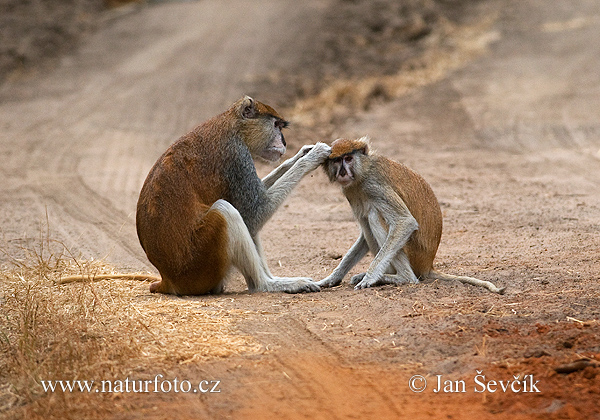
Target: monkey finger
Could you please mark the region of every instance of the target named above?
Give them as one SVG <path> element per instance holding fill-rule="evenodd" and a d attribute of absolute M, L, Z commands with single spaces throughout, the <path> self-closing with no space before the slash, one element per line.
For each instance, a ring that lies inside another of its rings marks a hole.
<path fill-rule="evenodd" d="M 375 278 L 367 275 L 365 275 L 361 281 L 355 286 L 355 290 L 365 289 L 371 287 L 383 285 L 389 283 L 387 282 L 385 276 L 380 276 L 379 278 Z"/>
<path fill-rule="evenodd" d="M 352 277 L 350 281 L 350 284 L 355 286 L 362 281 L 366 274 L 367 273 L 361 273 Z"/>
<path fill-rule="evenodd" d="M 359 290 L 371 287 L 371 284 L 368 282 L 362 281 L 357 284 L 356 284 L 354 288 L 355 290 Z"/>
<path fill-rule="evenodd" d="M 313 148 L 310 151 L 308 155 L 311 155 L 315 157 L 315 159 L 319 161 L 319 163 L 323 163 L 329 156 L 331 153 L 331 147 L 324 143 L 319 142 L 315 144 Z"/>
<path fill-rule="evenodd" d="M 320 286 L 315 282 L 315 283 L 305 285 L 303 289 L 302 288 L 301 293 L 305 293 L 320 292 L 321 290 Z"/>
<path fill-rule="evenodd" d="M 322 288 L 328 288 L 337 286 L 342 282 L 342 278 L 336 279 L 330 277 L 321 280 L 316 283 L 317 284 Z"/>
<path fill-rule="evenodd" d="M 365 289 L 371 287 L 372 285 L 366 282 L 362 281 L 355 285 L 354 289 L 357 290 Z"/>
<path fill-rule="evenodd" d="M 327 153 L 327 155 L 331 154 L 331 146 L 330 146 L 325 143 L 321 142 L 317 142 L 315 145 L 315 148 L 323 152 L 323 153 Z"/>
<path fill-rule="evenodd" d="M 314 145 L 303 145 L 298 153 L 298 154 L 300 157 L 304 156 L 310 152 L 314 147 Z"/>

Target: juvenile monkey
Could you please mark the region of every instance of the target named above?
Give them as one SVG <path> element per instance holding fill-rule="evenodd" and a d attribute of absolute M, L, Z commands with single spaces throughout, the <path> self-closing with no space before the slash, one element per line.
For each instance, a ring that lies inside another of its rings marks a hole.
<path fill-rule="evenodd" d="M 161 278 L 150 285 L 150 291 L 181 295 L 196 295 L 222 292 L 224 279 L 232 266 L 240 270 L 250 291 L 279 291 L 293 293 L 319 291 L 319 286 L 309 278 L 275 278 L 268 269 L 258 235 L 260 230 L 302 178 L 323 163 L 329 154 L 331 148 L 323 143 L 304 147 L 293 157 L 287 160 L 261 180 L 257 174 L 253 158 L 276 162 L 287 150 L 282 130 L 288 123 L 271 107 L 246 96 L 235 103 L 225 112 L 205 122 L 172 144 L 151 169 L 140 192 L 137 208 L 136 223 L 139 240 L 150 261 L 159 271 Z M 68 277 L 60 282 L 75 281 Z M 111 277 L 130 277 L 115 275 Z"/>
<path fill-rule="evenodd" d="M 506 288 L 499 288 L 490 282 L 469 277 L 448 275 L 434 270 L 433 263 L 442 233 L 442 214 L 437 200 L 430 186 L 422 177 L 404 165 L 376 154 L 369 153 L 369 142 L 367 137 L 356 140 L 339 139 L 333 142 L 330 156 L 323 166 L 331 182 L 339 182 L 361 229 L 360 236 L 331 275 L 317 283 L 322 287 L 332 287 L 340 284 L 343 278 L 369 250 L 375 256 L 366 273 L 353 276 L 350 282 L 358 289 L 387 284 L 417 283 L 420 279 L 458 280 L 464 283 L 484 287 L 493 292 L 503 294 Z"/>

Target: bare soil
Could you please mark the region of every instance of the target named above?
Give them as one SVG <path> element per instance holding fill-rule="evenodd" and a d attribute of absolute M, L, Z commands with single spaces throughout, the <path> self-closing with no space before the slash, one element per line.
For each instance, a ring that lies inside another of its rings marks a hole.
<path fill-rule="evenodd" d="M 72 51 L 76 46 L 81 36 L 91 31 L 98 26 L 99 18 L 104 7 L 104 2 L 100 0 L 88 0 L 54 1 L 45 2 L 29 1 L 1 0 L 0 5 L 0 34 L 2 41 L 0 48 L 0 83 L 10 74 L 29 71 L 33 69 L 48 68 L 62 55 Z"/>
<path fill-rule="evenodd" d="M 600 419 L 600 110 L 600 6 L 593 1 L 548 7 L 543 0 L 407 2 L 404 10 L 393 1 L 273 2 L 260 1 L 261 13 L 241 3 L 226 15 L 217 1 L 158 4 L 116 20 L 99 31 L 49 75 L 33 80 L 27 76 L 0 87 L 0 154 L 3 158 L 0 215 L 7 251 L 18 255 L 18 246 L 32 241 L 38 223 L 47 208 L 53 235 L 84 258 L 103 256 L 121 270 L 150 269 L 136 240 L 132 215 L 139 188 L 151 164 L 171 141 L 246 92 L 284 108 L 295 123 L 288 135 L 292 152 L 306 142 L 369 135 L 377 151 L 406 164 L 429 180 L 442 206 L 445 226 L 436 266 L 444 272 L 478 277 L 508 288 L 504 297 L 452 281 L 354 291 L 347 283 L 312 295 L 248 294 L 240 276 L 233 276 L 224 295 L 180 298 L 150 295 L 145 284 L 122 282 L 123 294 L 133 304 L 152 300 L 163 306 L 154 316 L 159 324 L 181 300 L 229 312 L 239 335 L 248 336 L 259 345 L 253 351 L 130 369 L 137 378 L 152 379 L 161 372 L 167 378 L 220 380 L 220 393 L 132 393 L 89 395 L 40 395 L 34 404 L 10 406 L 7 417 L 60 417 L 43 406 L 65 405 L 74 418 L 80 413 L 99 418 L 324 419 L 472 418 L 477 419 Z M 305 179 L 260 235 L 274 275 L 301 275 L 321 279 L 331 272 L 359 233 L 342 193 L 319 170 Z M 355 103 L 340 96 L 333 106 L 321 94 L 338 80 L 351 80 L 357 88 L 366 78 L 404 75 L 424 69 L 435 76 L 421 78 L 398 94 L 383 82 Z M 475 28 L 468 40 L 478 44 L 477 55 L 466 51 L 460 29 Z M 422 393 L 411 390 L 409 380 L 419 374 L 428 382 Z M 581 359 L 590 361 L 559 374 L 557 368 Z M 96 405 L 96 414 L 80 410 L 84 403 Z M 369 256 L 350 274 L 366 271 Z M 502 390 L 507 381 L 519 381 L 515 388 Z M 258 172 L 266 174 L 270 168 L 261 164 Z M 441 65 L 443 77 L 430 68 Z M 308 110 L 301 106 L 317 96 Z"/>

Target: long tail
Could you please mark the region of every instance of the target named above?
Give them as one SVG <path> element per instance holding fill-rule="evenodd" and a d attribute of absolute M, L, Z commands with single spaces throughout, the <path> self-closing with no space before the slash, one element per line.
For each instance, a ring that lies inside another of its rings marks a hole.
<path fill-rule="evenodd" d="M 161 278 L 153 275 L 145 274 L 122 274 L 116 273 L 114 274 L 103 274 L 95 275 L 91 274 L 87 275 L 75 275 L 63 277 L 56 282 L 56 284 L 65 284 L 75 282 L 91 282 L 109 279 L 124 279 L 128 280 L 151 281 L 161 281 Z"/>
<path fill-rule="evenodd" d="M 491 282 L 465 276 L 456 276 L 447 274 L 432 270 L 426 277 L 430 279 L 435 279 L 448 281 L 457 280 L 463 283 L 469 284 L 475 286 L 480 286 L 485 288 L 492 292 L 497 293 L 503 295 L 506 289 L 506 287 L 499 288 L 492 283 Z"/>

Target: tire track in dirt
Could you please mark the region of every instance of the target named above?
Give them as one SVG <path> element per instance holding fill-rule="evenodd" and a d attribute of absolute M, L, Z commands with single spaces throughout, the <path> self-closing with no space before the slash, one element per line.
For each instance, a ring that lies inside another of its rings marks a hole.
<path fill-rule="evenodd" d="M 218 378 L 224 382 L 220 399 L 190 395 L 135 395 L 136 404 L 120 404 L 113 418 L 160 418 L 177 413 L 182 418 L 446 418 L 493 418 L 506 414 L 504 395 L 491 407 L 479 396 L 411 394 L 407 389 L 407 377 L 415 373 L 432 374 L 472 371 L 486 363 L 519 360 L 535 346 L 565 358 L 598 349 L 595 337 L 567 349 L 562 344 L 568 335 L 540 342 L 535 322 L 553 324 L 567 315 L 586 321 L 597 322 L 598 197 L 590 187 L 598 180 L 597 161 L 569 144 L 531 145 L 507 142 L 516 153 L 499 152 L 503 145 L 483 142 L 486 128 L 507 134 L 514 131 L 512 108 L 503 114 L 504 93 L 519 89 L 501 79 L 518 75 L 528 50 L 540 51 L 553 46 L 537 39 L 528 45 L 529 25 L 516 38 L 503 41 L 502 51 L 520 50 L 521 60 L 512 61 L 496 52 L 446 80 L 364 114 L 362 127 L 350 123 L 339 129 L 358 134 L 371 134 L 380 150 L 419 169 L 446 203 L 447 220 L 439 262 L 453 270 L 498 277 L 512 287 L 507 297 L 492 296 L 454 284 L 356 292 L 347 286 L 321 294 L 317 303 L 305 295 L 280 308 L 286 315 L 264 311 L 280 297 L 269 294 L 246 296 L 243 292 L 218 297 L 244 313 L 256 311 L 241 327 L 267 346 L 267 352 L 202 363 L 169 366 L 183 377 Z M 168 36 L 157 22 L 161 15 L 149 13 L 135 25 L 116 24 L 110 38 L 116 55 L 107 54 L 101 36 L 88 45 L 87 56 L 99 55 L 93 68 L 76 72 L 70 81 L 55 77 L 40 83 L 44 94 L 27 103 L 28 90 L 10 104 L 0 103 L 0 142 L 0 156 L 6 157 L 0 194 L 0 222 L 20 230 L 36 212 L 28 204 L 34 201 L 36 211 L 52 198 L 62 203 L 51 208 L 65 233 L 61 237 L 77 239 L 86 232 L 92 237 L 90 255 L 102 254 L 114 240 L 102 233 L 104 226 L 115 233 L 137 193 L 130 190 L 169 142 L 203 118 L 221 110 L 249 61 L 221 61 L 221 65 L 236 65 L 235 76 L 213 74 L 218 67 L 196 65 L 202 52 L 186 49 L 193 59 L 183 67 L 170 67 L 167 60 L 155 68 L 160 81 L 142 67 L 126 66 L 126 76 L 117 71 L 130 52 L 148 47 L 136 25 L 148 24 L 144 37 Z M 318 186 L 326 180 L 305 180 L 293 211 L 282 210 L 265 230 L 265 244 L 271 231 L 280 230 L 270 262 L 284 261 L 281 271 L 318 277 L 335 266 L 331 251 L 346 252 L 340 241 L 356 237 L 341 229 L 339 221 L 354 226 L 349 209 L 341 196 L 337 219 L 323 219 L 313 204 L 327 196 Z M 558 404 L 591 405 L 572 392 L 574 383 L 555 376 L 557 393 L 543 396 L 534 411 L 516 399 L 514 418 L 569 417 L 548 410 Z M 360 305 L 365 318 L 358 338 L 331 329 L 320 331 L 318 316 L 328 302 L 354 310 Z M 553 103 L 543 99 L 519 104 L 518 115 L 531 112 L 531 127 L 537 127 L 535 111 L 540 108 L 543 121 L 554 120 Z M 521 2 L 535 12 L 510 11 L 523 23 L 537 18 L 539 10 L 553 10 L 538 0 Z M 573 132 L 596 118 L 597 108 L 577 109 L 582 121 L 568 124 Z M 386 352 L 385 346 L 368 346 L 368 342 L 390 340 L 390 333 L 403 338 L 398 349 Z M 111 168 L 111 160 L 128 160 L 138 153 L 135 169 Z M 314 217 L 320 225 L 307 240 L 305 226 L 297 221 Z M 378 292 L 386 296 L 387 311 L 365 298 Z M 588 228 L 589 244 L 578 245 L 575 233 Z M 579 144 L 598 140 L 593 123 Z M 419 361 L 421 369 L 404 372 L 400 364 Z M 483 93 L 500 84 L 502 88 L 489 102 Z M 402 318 L 417 305 L 425 317 Z M 548 21 L 569 22 L 569 15 L 543 17 Z M 588 193 L 586 200 L 564 199 L 570 194 Z M 120 265 L 124 265 L 126 251 L 115 250 Z M 471 92 L 463 82 L 469 78 L 478 80 Z M 178 5 L 168 5 L 179 12 L 174 19 L 186 20 Z M 581 217 L 577 224 L 563 220 L 564 216 Z M 483 64 L 492 58 L 496 74 Z M 204 101 L 217 105 L 219 110 L 204 108 Z M 473 351 L 484 348 L 474 365 Z M 169 52 L 168 44 L 161 44 L 160 53 Z M 445 111 L 458 108 L 462 117 Z M 585 75 L 594 83 L 597 72 Z M 541 359 L 541 369 L 553 367 Z M 203 6 L 195 2 L 187 12 Z M 352 357 L 343 354 L 352 345 Z M 314 254 L 307 264 L 307 249 Z M 111 65 L 101 67 L 105 56 Z M 277 56 L 277 47 L 267 51 Z M 86 92 L 75 92 L 80 84 Z"/>
<path fill-rule="evenodd" d="M 306 2 L 260 0 L 256 2 L 203 0 L 195 2 L 171 2 L 144 7 L 138 13 L 113 20 L 106 28 L 87 39 L 77 53 L 64 58 L 60 66 L 47 75 L 33 74 L 0 88 L 0 155 L 3 159 L 3 182 L 0 188 L 0 221 L 7 243 L 22 237 L 38 237 L 38 224 L 45 219 L 44 206 L 48 211 L 53 238 L 65 243 L 77 255 L 96 258 L 107 255 L 122 268 L 146 269 L 150 267 L 137 240 L 135 229 L 135 207 L 140 188 L 150 167 L 169 144 L 201 122 L 222 111 L 243 94 L 248 82 L 257 74 L 267 74 L 274 64 L 295 58 L 294 45 L 300 45 L 318 20 L 319 11 L 328 1 L 314 0 Z M 7 249 L 9 253 L 18 253 L 18 249 Z"/>
<path fill-rule="evenodd" d="M 482 59 L 472 64 L 466 72 L 460 72 L 451 82 L 461 97 L 461 103 L 471 117 L 482 143 L 488 148 L 520 152 L 547 153 L 557 149 L 570 149 L 594 158 L 600 159 L 600 147 L 596 140 L 600 131 L 596 112 L 600 81 L 596 70 L 600 53 L 600 43 L 588 41 L 597 38 L 597 23 L 600 19 L 598 8 L 594 2 L 582 2 L 578 8 L 558 4 L 551 8 L 545 7 L 545 3 L 539 0 L 515 5 L 518 14 L 535 16 L 525 25 L 523 21 L 505 19 L 501 41 L 494 46 L 494 60 Z M 562 65 L 555 65 L 558 60 Z"/>
<path fill-rule="evenodd" d="M 245 405 L 240 414 L 245 418 L 256 418 L 257 412 L 263 416 L 272 408 L 279 418 L 298 418 L 304 416 L 311 418 L 343 419 L 348 418 L 368 418 L 375 412 L 380 419 L 396 419 L 401 417 L 401 409 L 398 402 L 388 397 L 388 391 L 385 387 L 391 386 L 387 380 L 377 380 L 373 371 L 364 370 L 347 361 L 338 349 L 329 345 L 308 329 L 304 322 L 289 315 L 281 315 L 267 322 L 251 324 L 241 329 L 246 333 L 250 333 L 263 343 L 266 349 L 273 350 L 269 363 L 271 371 L 280 372 L 287 387 L 286 394 L 294 395 L 294 406 L 275 404 L 281 395 L 280 387 L 263 387 L 260 406 L 249 403 Z M 274 404 L 264 404 L 270 399 Z"/>

